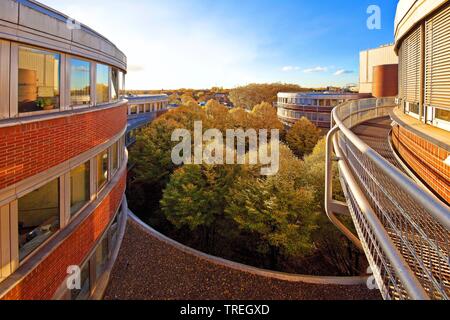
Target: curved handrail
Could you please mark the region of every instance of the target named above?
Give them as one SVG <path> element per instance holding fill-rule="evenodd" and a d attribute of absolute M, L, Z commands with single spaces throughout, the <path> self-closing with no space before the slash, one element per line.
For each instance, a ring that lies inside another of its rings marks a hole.
<path fill-rule="evenodd" d="M 336 205 L 332 198 L 332 185 L 331 164 L 334 145 L 341 174 L 352 196 L 349 201 L 356 202 L 356 207 L 348 207 L 361 211 L 358 216 L 362 214 L 375 238 L 393 269 L 396 278 L 400 280 L 404 288 L 410 297 L 416 299 L 428 299 L 428 295 L 415 273 L 407 263 L 391 237 L 387 232 L 360 186 L 354 178 L 354 173 L 350 169 L 346 160 L 347 154 L 343 152 L 339 140 L 346 145 L 350 145 L 373 165 L 382 174 L 392 181 L 406 196 L 410 197 L 437 223 L 445 230 L 450 230 L 450 209 L 425 187 L 421 186 L 370 147 L 351 130 L 355 126 L 369 120 L 387 116 L 387 111 L 396 105 L 394 98 L 383 98 L 379 99 L 367 99 L 356 101 L 350 101 L 337 106 L 332 112 L 332 129 L 327 137 L 326 180 L 326 209 L 331 221 L 336 224 L 333 210 L 336 211 Z M 369 250 L 365 230 L 356 228 L 364 249 Z M 338 228 L 349 238 L 348 233 L 337 224 Z M 376 275 L 377 281 L 381 284 L 385 283 L 380 277 Z M 338 131 L 341 136 L 338 140 Z M 365 251 L 370 256 L 370 252 Z M 395 281 L 390 284 L 395 285 Z M 388 292 L 387 297 L 391 296 Z M 375 270 L 375 274 L 379 271 Z"/>
<path fill-rule="evenodd" d="M 416 200 L 438 221 L 448 230 L 450 231 L 450 209 L 437 198 L 428 191 L 419 186 L 416 182 L 406 175 L 371 148 L 355 134 L 350 129 L 346 127 L 341 119 L 339 119 L 338 110 L 344 105 L 341 105 L 332 110 L 333 119 L 339 129 L 345 136 L 362 154 L 366 156 L 381 170 L 388 176 L 394 180 L 399 186 L 403 190 Z M 363 101 L 367 101 L 371 99 L 361 100 Z"/>

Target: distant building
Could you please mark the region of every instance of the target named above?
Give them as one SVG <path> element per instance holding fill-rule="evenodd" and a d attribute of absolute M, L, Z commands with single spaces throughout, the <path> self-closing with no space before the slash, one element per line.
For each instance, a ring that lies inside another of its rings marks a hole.
<path fill-rule="evenodd" d="M 139 130 L 163 113 L 165 113 L 168 109 L 169 99 L 166 94 L 157 94 L 153 95 L 130 95 L 123 97 L 128 100 L 128 121 L 126 137 L 126 146 L 129 146 L 136 141 L 136 135 Z"/>
<path fill-rule="evenodd" d="M 393 96 L 397 95 L 398 67 L 398 58 L 394 49 L 394 45 L 385 45 L 378 48 L 368 50 L 360 52 L 359 93 L 377 97 L 384 96 Z"/>
<path fill-rule="evenodd" d="M 325 131 L 329 131 L 331 124 L 331 112 L 335 106 L 346 101 L 358 99 L 360 94 L 345 92 L 326 92 L 296 93 L 279 93 L 277 103 L 278 117 L 282 123 L 289 127 L 303 117 L 305 117 L 317 126 Z"/>

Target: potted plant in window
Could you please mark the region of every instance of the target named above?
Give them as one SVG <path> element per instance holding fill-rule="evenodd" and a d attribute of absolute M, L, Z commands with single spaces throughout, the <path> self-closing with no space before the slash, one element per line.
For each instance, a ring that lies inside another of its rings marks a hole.
<path fill-rule="evenodd" d="M 45 97 L 47 98 L 39 98 L 36 103 L 37 107 L 43 110 L 50 110 L 54 109 L 54 105 L 53 98 L 49 97 Z"/>

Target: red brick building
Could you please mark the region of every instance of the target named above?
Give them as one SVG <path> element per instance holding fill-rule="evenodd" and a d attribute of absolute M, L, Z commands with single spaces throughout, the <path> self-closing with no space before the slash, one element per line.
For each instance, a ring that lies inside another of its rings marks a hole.
<path fill-rule="evenodd" d="M 66 16 L 34 1 L 21 1 L 5 0 L 0 3 L 0 299 L 84 299 L 101 297 L 121 242 L 121 232 L 124 228 L 126 215 L 121 213 L 126 209 L 125 197 L 127 156 L 125 146 L 128 108 L 127 101 L 120 98 L 126 71 L 126 57 L 116 46 L 93 30 L 70 19 Z"/>

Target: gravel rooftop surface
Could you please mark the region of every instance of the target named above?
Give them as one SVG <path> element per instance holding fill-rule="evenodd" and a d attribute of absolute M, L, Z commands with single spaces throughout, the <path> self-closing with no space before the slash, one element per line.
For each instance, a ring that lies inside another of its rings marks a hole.
<path fill-rule="evenodd" d="M 155 238 L 135 222 L 129 219 L 125 236 L 104 297 L 107 300 L 274 300 L 369 300 L 382 299 L 378 291 L 369 291 L 365 285 L 355 286 L 322 285 L 299 283 L 270 279 L 261 276 L 226 268 L 187 254 Z"/>

